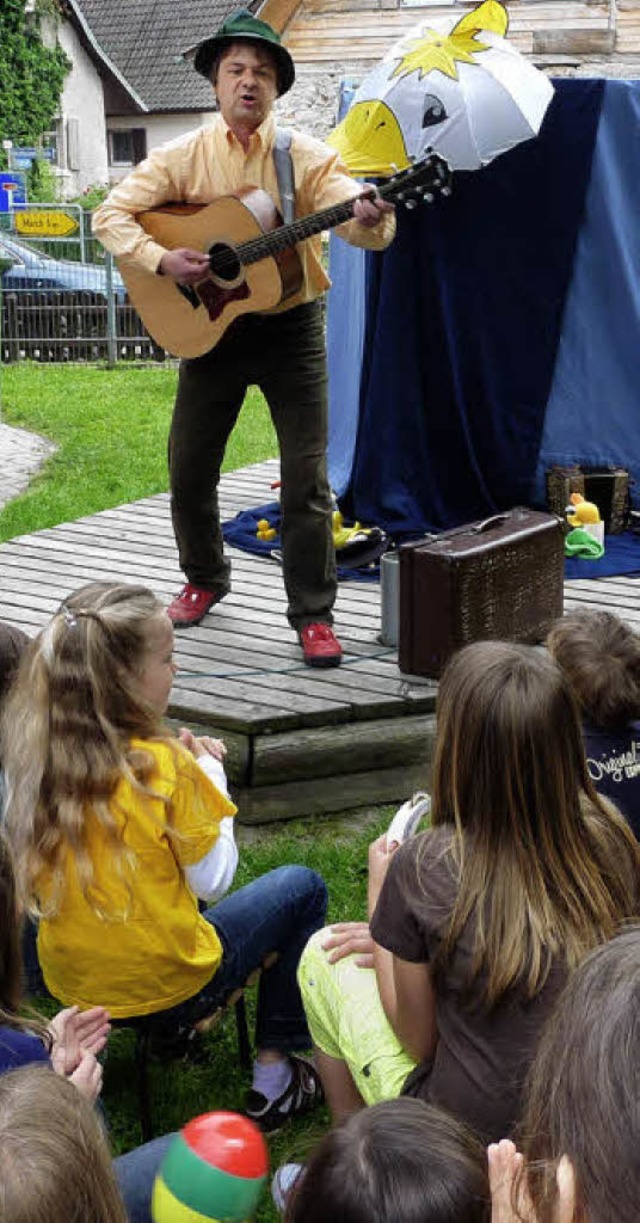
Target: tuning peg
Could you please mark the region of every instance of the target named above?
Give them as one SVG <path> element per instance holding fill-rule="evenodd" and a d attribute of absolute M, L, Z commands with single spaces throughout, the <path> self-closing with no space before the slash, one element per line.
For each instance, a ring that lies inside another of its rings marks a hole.
<path fill-rule="evenodd" d="M 405 195 L 403 192 L 399 192 L 396 197 L 398 201 L 398 202 L 403 203 L 405 200 Z"/>
<path fill-rule="evenodd" d="M 408 210 L 414 210 L 417 206 L 417 201 L 414 199 L 409 199 L 405 201 L 405 205 Z"/>
<path fill-rule="evenodd" d="M 449 185 L 445 185 L 447 186 L 442 187 L 440 192 L 443 196 L 450 197 L 452 194 L 452 189 Z"/>
<path fill-rule="evenodd" d="M 423 203 L 432 203 L 434 199 L 434 195 L 430 192 L 425 191 L 423 194 Z"/>

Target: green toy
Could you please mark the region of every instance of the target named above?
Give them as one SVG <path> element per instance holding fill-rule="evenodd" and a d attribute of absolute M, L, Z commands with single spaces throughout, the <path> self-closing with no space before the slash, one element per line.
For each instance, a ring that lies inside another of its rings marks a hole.
<path fill-rule="evenodd" d="M 595 560 L 600 559 L 604 554 L 604 545 L 585 529 L 577 527 L 570 531 L 565 538 L 565 552 L 566 556 Z"/>

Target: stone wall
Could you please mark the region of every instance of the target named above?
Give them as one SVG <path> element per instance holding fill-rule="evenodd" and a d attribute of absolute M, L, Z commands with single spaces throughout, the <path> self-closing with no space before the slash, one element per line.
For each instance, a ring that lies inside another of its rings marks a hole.
<path fill-rule="evenodd" d="M 343 63 L 303 66 L 297 69 L 296 80 L 292 90 L 277 102 L 277 122 L 284 126 L 288 124 L 323 140 L 336 124 L 340 84 L 345 79 L 360 81 L 368 69 L 368 65 Z"/>
<path fill-rule="evenodd" d="M 282 126 L 291 125 L 323 140 L 336 124 L 340 82 L 345 79 L 352 80 L 357 84 L 361 80 L 372 65 L 345 61 L 341 63 L 297 67 L 295 86 L 277 104 L 277 120 Z M 602 57 L 579 63 L 558 63 L 539 64 L 549 76 L 575 77 L 638 78 L 640 74 L 640 63 Z"/>

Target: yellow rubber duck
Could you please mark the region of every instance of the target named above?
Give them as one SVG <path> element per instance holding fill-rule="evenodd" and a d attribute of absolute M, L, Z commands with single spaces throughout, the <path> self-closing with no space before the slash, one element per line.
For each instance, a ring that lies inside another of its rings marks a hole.
<path fill-rule="evenodd" d="M 582 527 L 588 524 L 600 523 L 601 519 L 599 509 L 595 503 L 585 500 L 582 494 L 575 492 L 570 495 L 570 504 L 565 511 L 568 517 L 569 524 L 574 527 Z"/>
<path fill-rule="evenodd" d="M 277 530 L 271 526 L 267 519 L 262 519 L 257 521 L 257 528 L 256 532 L 257 538 L 263 541 L 271 541 L 277 537 Z"/>
<path fill-rule="evenodd" d="M 332 515 L 332 532 L 335 549 L 343 548 L 347 543 L 352 542 L 355 536 L 363 536 L 367 534 L 366 528 L 363 528 L 359 522 L 355 522 L 353 526 L 345 528 L 343 516 L 337 508 Z"/>

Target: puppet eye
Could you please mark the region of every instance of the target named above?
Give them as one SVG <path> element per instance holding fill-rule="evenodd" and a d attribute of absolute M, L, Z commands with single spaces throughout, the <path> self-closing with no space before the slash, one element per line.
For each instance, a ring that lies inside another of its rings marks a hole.
<path fill-rule="evenodd" d="M 425 108 L 423 114 L 422 126 L 423 128 L 439 124 L 444 121 L 447 117 L 446 109 L 442 101 L 434 95 L 428 94 L 425 99 Z"/>

